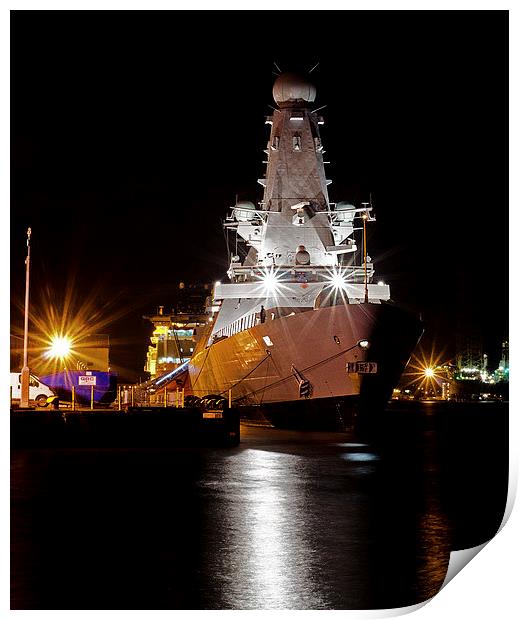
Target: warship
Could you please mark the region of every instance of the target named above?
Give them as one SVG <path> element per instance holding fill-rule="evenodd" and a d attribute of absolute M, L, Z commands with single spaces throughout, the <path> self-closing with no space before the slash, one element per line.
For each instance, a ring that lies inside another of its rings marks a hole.
<path fill-rule="evenodd" d="M 277 427 L 336 428 L 362 408 L 372 411 L 385 405 L 423 331 L 419 317 L 391 301 L 389 284 L 374 281 L 374 266 L 366 250 L 366 226 L 375 219 L 370 201 L 357 207 L 347 202 L 330 203 L 320 128 L 324 120 L 314 108 L 316 89 L 307 77 L 293 73 L 283 73 L 274 80 L 273 95 L 276 106 L 265 122 L 270 125 L 270 136 L 266 148 L 266 175 L 258 181 L 264 189 L 261 202 L 237 201 L 223 222 L 231 257 L 226 279 L 215 283 L 207 304 L 207 324 L 196 336 L 196 345 L 190 359 L 156 381 L 156 388 L 173 381 L 183 388 L 187 403 L 194 404 L 200 399 L 225 397 L 247 417 L 265 419 Z"/>

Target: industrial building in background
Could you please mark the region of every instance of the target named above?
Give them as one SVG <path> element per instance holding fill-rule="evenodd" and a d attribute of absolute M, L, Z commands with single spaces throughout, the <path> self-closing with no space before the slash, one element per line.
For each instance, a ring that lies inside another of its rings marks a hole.
<path fill-rule="evenodd" d="M 211 292 L 211 284 L 187 284 L 180 282 L 175 293 L 175 298 L 170 312 L 165 311 L 165 306 L 159 306 L 156 313 L 152 315 L 146 315 L 142 318 L 149 320 L 153 325 L 154 329 L 150 338 L 151 342 L 148 348 L 144 370 L 149 374 L 152 379 L 174 369 L 191 358 L 195 347 L 198 329 L 206 325 L 208 318 L 206 304 Z"/>
<path fill-rule="evenodd" d="M 393 392 L 392 398 L 398 400 L 456 400 L 460 401 L 475 400 L 509 400 L 509 343 L 507 338 L 501 342 L 501 356 L 497 367 L 489 368 L 488 355 L 482 352 L 481 340 L 476 337 L 470 337 L 463 340 L 458 339 L 458 345 L 455 362 L 447 362 L 433 361 L 431 356 L 428 361 L 415 355 L 406 371 L 402 376 L 398 386 Z"/>

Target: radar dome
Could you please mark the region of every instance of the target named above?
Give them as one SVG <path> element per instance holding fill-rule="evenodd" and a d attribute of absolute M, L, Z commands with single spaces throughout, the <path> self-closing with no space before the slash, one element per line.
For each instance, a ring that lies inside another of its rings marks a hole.
<path fill-rule="evenodd" d="M 353 220 L 355 212 L 355 206 L 345 201 L 342 201 L 337 203 L 335 207 L 336 217 L 336 221 L 341 222 L 350 222 Z"/>
<path fill-rule="evenodd" d="M 253 202 L 242 200 L 237 202 L 234 210 L 235 216 L 238 221 L 243 222 L 250 221 L 254 219 L 255 213 L 254 214 L 255 206 Z"/>
<path fill-rule="evenodd" d="M 344 211 L 353 210 L 356 208 L 352 204 L 345 201 L 341 201 L 336 204 L 335 210 L 338 211 Z"/>
<path fill-rule="evenodd" d="M 282 73 L 276 80 L 273 87 L 273 97 L 277 104 L 284 104 L 292 102 L 314 102 L 316 95 L 316 88 L 307 78 L 299 74 L 293 73 Z"/>

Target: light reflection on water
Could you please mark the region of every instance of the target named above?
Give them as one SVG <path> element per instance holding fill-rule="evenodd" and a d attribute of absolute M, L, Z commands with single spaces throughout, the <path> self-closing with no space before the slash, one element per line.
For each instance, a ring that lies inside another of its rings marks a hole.
<path fill-rule="evenodd" d="M 261 429 L 252 431 L 244 429 L 241 445 L 235 449 L 148 453 L 144 452 L 49 452 L 30 460 L 15 461 L 13 488 L 19 496 L 29 493 L 39 510 L 43 539 L 33 536 L 28 548 L 19 553 L 30 555 L 31 574 L 37 574 L 41 584 L 32 595 L 34 608 L 74 608 L 217 609 L 358 609 L 414 604 L 442 582 L 448 554 L 443 513 L 434 498 L 422 508 L 410 500 L 415 490 L 403 488 L 400 468 L 394 472 L 373 452 L 338 440 L 341 434 L 303 437 L 295 433 Z M 417 518 L 423 533 L 417 538 L 414 529 L 387 520 L 396 506 L 403 516 Z M 27 585 L 14 565 L 18 602 L 27 597 Z M 70 504 L 78 506 L 73 520 L 61 520 Z M 25 505 L 25 499 L 13 509 L 15 527 L 22 522 L 19 509 Z M 49 544 L 55 561 L 48 571 Z M 387 474 L 381 487 L 377 481 L 381 471 Z M 399 583 L 399 571 L 409 576 Z M 414 575 L 407 564 L 417 564 Z M 93 584 L 86 592 L 82 583 Z M 98 518 L 101 505 L 105 519 Z M 40 482 L 27 487 L 27 480 Z M 347 453 L 341 443 L 351 445 Z"/>
<path fill-rule="evenodd" d="M 249 528 L 250 548 L 244 563 L 245 573 L 252 578 L 251 592 L 261 592 L 261 597 L 270 607 L 279 607 L 289 589 L 290 583 L 296 580 L 306 585 L 307 577 L 298 567 L 292 556 L 294 548 L 287 539 L 299 534 L 293 526 L 288 532 L 286 516 L 290 514 L 290 508 L 287 496 L 279 482 L 282 472 L 292 469 L 287 461 L 298 459 L 290 455 L 278 455 L 251 449 L 248 453 L 250 468 L 244 472 L 252 484 L 245 497 L 244 513 L 243 517 Z M 238 582 L 242 581 L 238 573 Z M 299 573 L 296 577 L 293 572 Z"/>
<path fill-rule="evenodd" d="M 262 609 L 326 608 L 326 601 L 316 587 L 315 572 L 318 568 L 313 558 L 317 552 L 306 532 L 308 500 L 304 489 L 306 482 L 297 475 L 305 466 L 300 456 L 252 449 L 243 451 L 227 460 L 224 475 L 239 476 L 241 491 L 237 496 L 228 492 L 228 485 L 222 480 L 222 490 L 227 496 L 228 511 L 224 522 L 229 526 L 223 528 L 223 547 L 227 552 L 218 561 L 220 574 L 232 565 L 233 579 L 224 582 L 222 608 Z"/>
<path fill-rule="evenodd" d="M 341 434 L 331 434 L 324 439 L 301 442 L 298 435 L 288 432 L 268 431 L 287 441 L 247 447 L 247 437 L 258 438 L 266 431 L 245 429 L 241 447 L 219 463 L 219 468 L 206 472 L 202 486 L 212 491 L 206 498 L 212 518 L 204 538 L 212 543 L 205 555 L 213 576 L 208 586 L 206 608 L 251 609 L 369 609 L 379 597 L 383 601 L 385 591 L 396 578 L 397 587 L 400 554 L 408 554 L 411 566 L 418 564 L 416 577 L 394 596 L 409 604 L 423 600 L 436 591 L 443 580 L 448 560 L 448 535 L 431 526 L 435 518 L 441 526 L 445 519 L 435 498 L 428 501 L 422 514 L 414 499 L 415 487 L 404 488 L 408 481 L 399 469 L 385 468 L 383 456 L 374 451 L 369 444 L 356 441 L 337 441 Z M 424 528 L 418 537 L 398 522 L 392 530 L 382 515 L 391 509 L 391 502 L 403 492 L 398 509 L 414 514 Z M 379 482 L 379 467 L 385 474 Z M 392 495 L 392 484 L 397 491 Z M 404 471 L 410 469 L 407 461 Z"/>
<path fill-rule="evenodd" d="M 226 458 L 222 470 L 213 473 L 216 479 L 207 480 L 214 498 L 215 488 L 212 483 L 217 482 L 217 493 L 224 502 L 225 516 L 217 509 L 210 511 L 214 516 L 207 539 L 218 542 L 219 553 L 208 552 L 208 560 L 214 563 L 214 574 L 218 576 L 212 583 L 213 591 L 208 606 L 237 609 L 329 609 L 346 608 L 345 597 L 352 608 L 369 606 L 369 589 L 368 558 L 370 550 L 366 497 L 359 487 L 359 479 L 372 475 L 373 469 L 356 463 L 348 464 L 342 460 L 340 451 L 335 448 L 324 450 L 292 445 L 293 452 L 260 449 L 244 449 Z M 232 566 L 232 579 L 224 579 Z M 213 601 L 213 596 L 219 600 L 217 606 Z M 226 480 L 234 480 L 232 487 Z"/>
<path fill-rule="evenodd" d="M 500 507 L 506 497 L 507 458 L 502 419 L 494 414 L 477 419 L 471 411 L 457 423 L 450 411 L 430 430 L 393 419 L 384 429 L 384 442 L 361 443 L 354 433 L 309 433 L 242 427 L 242 442 L 237 448 L 186 448 L 167 450 L 38 450 L 13 452 L 11 475 L 12 609 L 371 609 L 411 605 L 433 596 L 443 583 L 451 548 L 468 548 L 490 539 L 501 521 Z M 481 444 L 489 450 L 488 458 L 481 458 Z"/>
<path fill-rule="evenodd" d="M 377 461 L 381 458 L 375 454 L 369 453 L 364 453 L 361 452 L 357 453 L 343 453 L 340 457 L 347 461 L 358 462 L 362 462 Z"/>

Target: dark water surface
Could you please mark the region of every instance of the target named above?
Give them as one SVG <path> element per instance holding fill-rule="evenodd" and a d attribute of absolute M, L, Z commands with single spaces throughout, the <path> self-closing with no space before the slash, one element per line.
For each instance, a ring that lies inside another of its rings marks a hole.
<path fill-rule="evenodd" d="M 375 435 L 360 439 L 355 432 L 309 433 L 242 426 L 242 442 L 237 448 L 113 449 L 36 449 L 12 451 L 11 566 L 12 609 L 358 609 L 397 607 L 415 604 L 436 594 L 444 579 L 451 550 L 471 547 L 489 540 L 498 529 L 506 503 L 508 464 L 508 405 L 492 403 L 435 403 L 391 403 Z"/>

